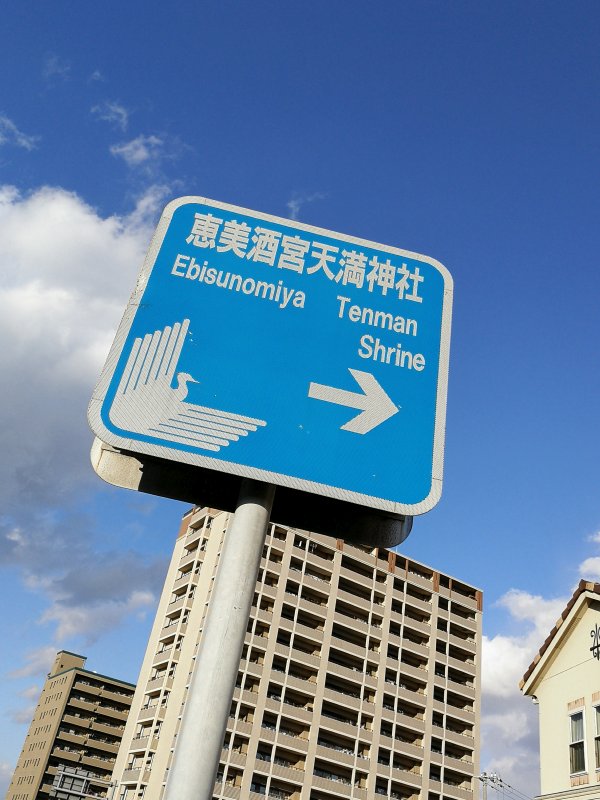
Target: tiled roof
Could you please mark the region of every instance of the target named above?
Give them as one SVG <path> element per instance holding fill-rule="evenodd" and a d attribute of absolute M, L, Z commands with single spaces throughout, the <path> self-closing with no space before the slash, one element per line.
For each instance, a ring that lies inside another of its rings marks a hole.
<path fill-rule="evenodd" d="M 519 685 L 522 690 L 525 684 L 544 655 L 561 627 L 566 620 L 571 610 L 581 595 L 587 591 L 600 595 L 600 583 L 581 580 L 563 612 L 526 671 Z"/>

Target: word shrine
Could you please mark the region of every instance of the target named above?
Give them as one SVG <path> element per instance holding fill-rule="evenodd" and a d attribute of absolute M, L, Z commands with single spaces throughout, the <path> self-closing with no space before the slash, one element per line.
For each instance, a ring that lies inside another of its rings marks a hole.
<path fill-rule="evenodd" d="M 389 292 L 397 292 L 398 299 L 421 303 L 423 298 L 419 294 L 420 285 L 424 280 L 418 266 L 411 272 L 404 261 L 399 266 L 392 264 L 389 257 L 382 262 L 376 254 L 369 257 L 362 251 L 351 249 L 341 249 L 337 246 L 319 241 L 304 239 L 297 235 L 289 236 L 279 231 L 259 226 L 252 228 L 245 222 L 234 219 L 225 220 L 208 213 L 195 213 L 193 226 L 185 242 L 199 248 L 214 249 L 220 253 L 231 252 L 238 257 L 302 274 L 306 270 L 306 274 L 311 275 L 320 271 L 330 280 L 343 285 L 353 285 L 360 289 L 366 283 L 369 292 L 373 292 L 376 286 L 384 297 Z"/>

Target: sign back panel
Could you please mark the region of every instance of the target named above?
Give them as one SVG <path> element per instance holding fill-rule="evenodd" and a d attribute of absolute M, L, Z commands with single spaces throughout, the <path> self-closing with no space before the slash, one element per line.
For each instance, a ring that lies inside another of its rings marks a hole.
<path fill-rule="evenodd" d="M 430 511 L 441 495 L 452 292 L 452 279 L 443 265 L 429 257 L 199 197 L 187 197 L 169 203 L 162 217 L 90 405 L 89 420 L 95 435 L 114 447 L 259 480 L 394 513 L 412 515 Z"/>

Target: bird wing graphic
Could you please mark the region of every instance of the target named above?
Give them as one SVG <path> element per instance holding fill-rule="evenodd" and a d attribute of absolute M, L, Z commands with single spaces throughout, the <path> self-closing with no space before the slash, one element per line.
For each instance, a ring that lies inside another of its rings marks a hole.
<path fill-rule="evenodd" d="M 190 323 L 189 318 L 135 339 L 122 374 L 110 411 L 111 422 L 123 429 L 161 439 L 215 452 L 266 425 L 266 421 L 242 415 L 184 402 L 184 398 L 187 394 L 186 381 L 194 379 L 186 373 L 178 373 L 179 386 L 175 389 L 172 384 Z"/>
<path fill-rule="evenodd" d="M 161 422 L 154 431 L 170 441 L 179 441 L 183 439 L 198 446 L 217 452 L 221 448 L 248 435 L 248 433 L 256 431 L 258 427 L 267 426 L 265 421 L 187 403 L 182 403 L 183 409 L 175 416 Z"/>
<path fill-rule="evenodd" d="M 181 323 L 176 323 L 172 326 L 166 326 L 162 331 L 158 330 L 151 334 L 147 334 L 142 338 L 135 339 L 118 387 L 118 394 L 127 394 L 135 391 L 141 386 L 158 381 L 170 385 L 174 376 L 177 365 L 189 326 L 190 320 L 186 319 Z"/>

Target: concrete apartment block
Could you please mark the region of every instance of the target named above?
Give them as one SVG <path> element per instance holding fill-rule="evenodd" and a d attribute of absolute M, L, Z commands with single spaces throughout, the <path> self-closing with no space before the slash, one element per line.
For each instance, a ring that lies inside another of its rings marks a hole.
<path fill-rule="evenodd" d="M 5 800 L 81 800 L 92 797 L 99 798 L 110 796 L 110 781 L 116 757 L 134 692 L 135 685 L 85 670 L 85 657 L 60 650 L 45 682 L 11 782 Z"/>
<path fill-rule="evenodd" d="M 479 768 L 479 729 L 482 596 L 477 589 L 393 552 L 358 547 L 320 535 L 271 524 L 263 554 L 213 798 L 301 800 L 371 799 L 377 796 L 406 800 L 472 800 Z M 118 800 L 161 799 L 166 780 L 223 539 L 231 514 L 195 507 L 183 518 L 114 772 Z"/>

